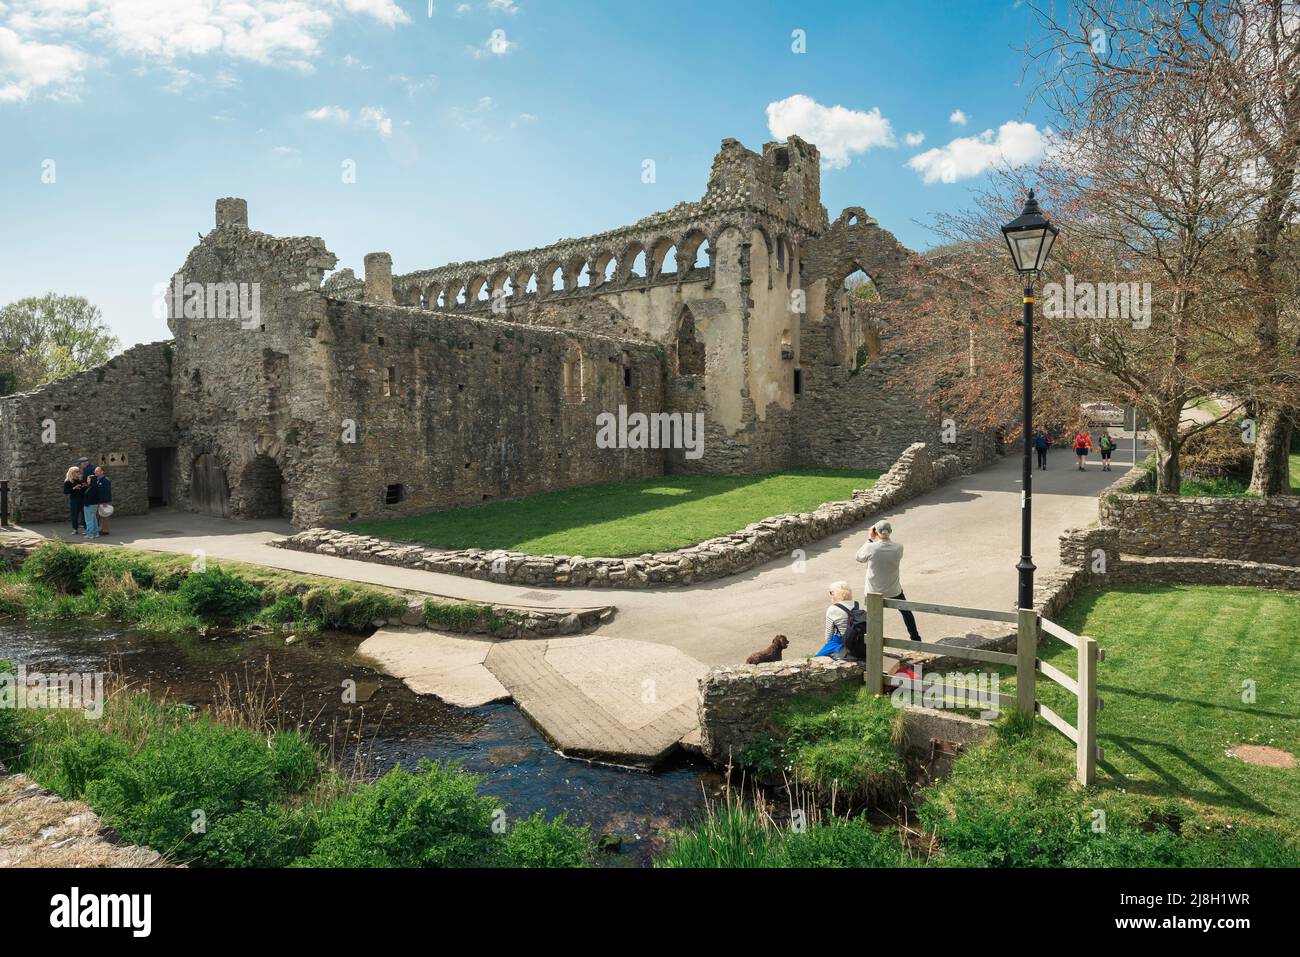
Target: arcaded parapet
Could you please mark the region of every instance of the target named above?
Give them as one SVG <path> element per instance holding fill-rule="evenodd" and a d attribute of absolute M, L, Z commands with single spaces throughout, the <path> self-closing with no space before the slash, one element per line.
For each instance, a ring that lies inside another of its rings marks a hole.
<path fill-rule="evenodd" d="M 175 445 L 172 396 L 172 344 L 161 342 L 136 346 L 98 367 L 53 381 L 30 391 L 0 398 L 0 476 L 10 480 L 10 505 L 16 519 L 24 523 L 68 519 L 68 501 L 62 493 L 63 475 L 84 454 L 112 476 L 115 511 L 122 515 L 140 514 L 148 509 L 150 451 Z M 154 484 L 165 483 L 171 476 L 154 475 Z"/>

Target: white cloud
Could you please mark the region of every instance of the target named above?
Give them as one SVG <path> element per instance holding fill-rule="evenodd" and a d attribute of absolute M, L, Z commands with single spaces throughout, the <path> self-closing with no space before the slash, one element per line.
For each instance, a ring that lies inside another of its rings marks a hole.
<path fill-rule="evenodd" d="M 904 144 L 911 147 L 919 146 L 925 139 L 925 134 L 918 131 L 916 132 L 909 132 L 904 135 Z"/>
<path fill-rule="evenodd" d="M 979 175 L 991 168 L 1002 165 L 1013 167 L 1032 161 L 1043 155 L 1048 137 L 1032 123 L 1010 121 L 1000 126 L 995 137 L 993 130 L 986 130 L 977 136 L 956 138 L 941 148 L 933 148 L 911 158 L 906 165 L 918 172 L 928 185 L 938 182 L 951 183 Z"/>
<path fill-rule="evenodd" d="M 307 119 L 319 122 L 347 123 L 350 118 L 350 111 L 342 107 L 326 105 L 310 111 L 304 114 Z"/>
<path fill-rule="evenodd" d="M 368 106 L 362 108 L 358 114 L 358 121 L 363 128 L 372 129 L 378 133 L 381 138 L 388 139 L 392 134 L 392 121 L 385 110 L 381 107 Z"/>
<path fill-rule="evenodd" d="M 967 115 L 960 109 L 955 109 L 949 117 L 949 122 L 955 125 L 966 126 L 969 121 Z"/>
<path fill-rule="evenodd" d="M 849 165 L 852 155 L 863 153 L 875 147 L 894 147 L 896 143 L 890 121 L 882 116 L 878 107 L 866 112 L 851 110 L 840 105 L 825 107 L 802 93 L 767 104 L 768 131 L 780 140 L 796 134 L 817 146 L 821 153 L 823 163 L 827 168 L 842 169 Z"/>
<path fill-rule="evenodd" d="M 91 59 L 87 55 L 70 46 L 26 40 L 10 29 L 0 26 L 0 103 L 26 102 L 35 91 L 50 95 L 69 92 L 70 87 L 81 81 Z"/>
<path fill-rule="evenodd" d="M 514 15 L 519 12 L 519 7 L 511 0 L 489 0 L 488 5 L 489 10 L 495 13 L 499 12 Z"/>
<path fill-rule="evenodd" d="M 90 48 L 162 64 L 212 55 L 311 72 L 322 42 L 341 18 L 366 18 L 391 28 L 411 20 L 396 0 L 11 0 L 7 13 L 5 52 L 0 53 L 0 67 L 15 57 L 15 44 L 36 48 L 26 56 L 54 57 L 42 50 L 59 50 L 65 76 L 84 72 Z M 198 74 L 167 73 L 170 88 L 191 82 Z M 20 81 L 9 78 L 7 69 L 0 74 L 3 91 L 23 89 Z M 36 41 L 45 38 L 56 39 L 63 45 L 52 48 Z M 41 84 L 27 81 L 27 91 Z M 27 98 L 10 92 L 11 99 Z"/>
<path fill-rule="evenodd" d="M 273 154 L 282 156 L 296 154 L 300 151 L 296 148 L 285 146 L 274 146 L 271 151 Z"/>
<path fill-rule="evenodd" d="M 414 96 L 420 93 L 433 91 L 438 88 L 439 80 L 438 75 L 430 74 L 425 77 L 416 78 L 401 74 L 393 74 L 389 79 L 401 85 L 409 96 Z"/>

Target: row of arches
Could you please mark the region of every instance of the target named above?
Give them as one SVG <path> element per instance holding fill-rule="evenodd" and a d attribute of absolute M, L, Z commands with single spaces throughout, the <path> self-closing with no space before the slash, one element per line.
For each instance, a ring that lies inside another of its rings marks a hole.
<path fill-rule="evenodd" d="M 425 285 L 408 284 L 397 289 L 395 295 L 399 304 L 434 309 L 465 309 L 486 305 L 498 296 L 507 299 L 523 296 L 547 296 L 568 294 L 580 289 L 631 286 L 672 277 L 676 279 L 714 268 L 714 246 L 702 231 L 692 230 L 679 240 L 664 236 L 648 244 L 635 241 L 617 250 L 606 250 L 593 254 L 579 254 L 565 260 L 553 259 L 536 268 L 529 264 L 515 271 L 505 267 L 490 275 L 480 273 L 466 280 L 454 279 L 444 283 L 435 281 Z"/>

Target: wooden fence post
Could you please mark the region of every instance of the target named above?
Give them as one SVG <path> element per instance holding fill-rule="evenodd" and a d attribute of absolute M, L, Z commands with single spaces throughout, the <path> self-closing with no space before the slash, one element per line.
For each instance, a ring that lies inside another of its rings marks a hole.
<path fill-rule="evenodd" d="M 1076 776 L 1079 784 L 1088 785 L 1094 784 L 1097 758 L 1097 673 L 1098 649 L 1095 639 L 1081 635 L 1077 653 L 1078 695 L 1076 728 L 1078 735 L 1076 754 Z"/>
<path fill-rule="evenodd" d="M 865 598 L 866 626 L 866 648 L 864 681 L 872 694 L 882 694 L 883 680 L 883 641 L 884 595 L 877 593 L 868 593 Z"/>
<path fill-rule="evenodd" d="M 1035 683 L 1039 626 L 1038 613 L 1032 609 L 1020 608 L 1018 612 L 1016 681 L 1017 685 L 1017 711 L 1032 715 L 1036 713 L 1035 700 Z"/>

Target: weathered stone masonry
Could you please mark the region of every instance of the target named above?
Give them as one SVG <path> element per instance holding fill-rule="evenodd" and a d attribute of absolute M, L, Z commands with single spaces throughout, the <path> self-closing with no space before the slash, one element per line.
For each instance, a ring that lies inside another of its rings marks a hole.
<path fill-rule="evenodd" d="M 799 465 L 886 468 L 915 440 L 937 442 L 936 424 L 918 403 L 892 393 L 888 378 L 907 356 L 891 351 L 858 370 L 856 356 L 864 341 L 860 307 L 843 283 L 858 268 L 870 274 L 887 298 L 909 253 L 856 206 L 832 222 L 820 202 L 820 156 L 815 146 L 793 137 L 754 153 L 733 139 L 722 142 L 704 196 L 618 229 L 477 262 L 449 264 L 395 275 L 387 252 L 366 255 L 364 281 L 345 269 L 325 279 L 337 259 L 318 237 L 274 237 L 249 228 L 247 203 L 234 197 L 217 200 L 216 225 L 194 248 L 175 277 L 168 322 L 175 339 L 114 361 L 156 368 L 125 385 L 111 366 L 87 374 L 104 378 L 103 409 L 149 409 L 147 420 L 98 412 L 59 437 L 68 445 L 41 451 L 35 425 L 70 385 L 61 383 L 3 401 L 0 467 L 15 487 L 15 504 L 26 521 L 57 518 L 64 508 L 57 480 L 75 454 L 125 450 L 129 468 L 116 477 L 124 515 L 145 508 L 147 491 L 168 505 L 235 517 L 285 516 L 301 527 L 423 512 L 601 481 L 653 476 L 667 471 L 764 472 Z M 703 457 L 687 458 L 682 449 L 597 449 L 596 416 L 622 407 L 632 411 L 704 415 Z M 969 468 L 980 456 L 958 447 Z"/>
<path fill-rule="evenodd" d="M 11 504 L 19 521 L 48 520 L 67 516 L 66 498 L 61 494 L 65 470 L 84 454 L 106 469 L 113 479 L 114 507 L 123 516 L 147 511 L 148 449 L 175 445 L 175 430 L 172 405 L 172 346 L 166 342 L 135 346 L 100 367 L 52 382 L 33 391 L 0 397 L 0 476 L 11 480 Z"/>

